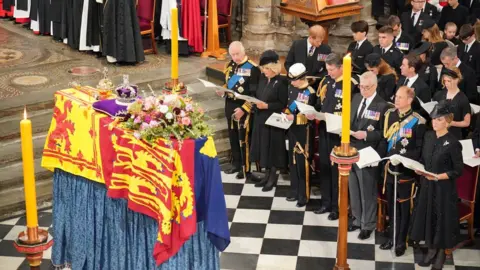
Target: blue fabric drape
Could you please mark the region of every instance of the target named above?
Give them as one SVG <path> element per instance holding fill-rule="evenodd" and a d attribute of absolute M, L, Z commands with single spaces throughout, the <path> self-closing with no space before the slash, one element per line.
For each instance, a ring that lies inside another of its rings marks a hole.
<path fill-rule="evenodd" d="M 70 265 L 73 270 L 83 269 L 88 270 L 108 269 L 123 270 L 172 270 L 203 269 L 214 270 L 219 269 L 219 253 L 208 237 L 204 223 L 200 218 L 197 224 L 197 232 L 185 243 L 177 254 L 164 263 L 157 267 L 152 255 L 157 233 L 158 225 L 155 220 L 147 216 L 128 210 L 126 199 L 112 199 L 107 197 L 105 185 L 56 169 L 54 173 L 53 208 L 53 230 L 54 244 L 52 248 L 52 264 L 57 265 Z"/>

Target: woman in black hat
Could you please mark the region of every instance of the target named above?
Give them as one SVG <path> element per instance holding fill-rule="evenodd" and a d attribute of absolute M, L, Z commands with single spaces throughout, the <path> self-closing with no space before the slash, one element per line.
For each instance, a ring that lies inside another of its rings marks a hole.
<path fill-rule="evenodd" d="M 433 100 L 439 102 L 445 100 L 450 100 L 452 108 L 453 120 L 450 126 L 450 133 L 454 136 L 459 140 L 460 140 L 464 137 L 462 133 L 464 129 L 469 127 L 471 118 L 471 109 L 470 104 L 468 98 L 465 93 L 459 90 L 458 83 L 463 78 L 458 68 L 454 67 L 453 69 L 448 69 L 444 68 L 442 72 L 442 82 L 445 88 L 439 91 L 434 95 Z"/>
<path fill-rule="evenodd" d="M 372 72 L 377 75 L 377 92 L 384 100 L 388 102 L 392 102 L 394 94 L 395 94 L 396 84 L 398 79 L 397 75 L 395 71 L 387 62 L 382 59 L 380 55 L 376 53 L 373 53 L 366 56 L 365 61 L 365 66 L 367 70 Z"/>
<path fill-rule="evenodd" d="M 413 54 L 419 56 L 422 62 L 422 66 L 418 73 L 419 77 L 428 84 L 431 91 L 431 96 L 434 96 L 435 92 L 439 89 L 439 83 L 438 72 L 436 68 L 430 61 L 430 50 L 432 46 L 432 43 L 424 41 L 417 44 L 412 52 Z"/>
<path fill-rule="evenodd" d="M 422 28 L 422 40 L 432 43 L 431 54 L 431 63 L 439 68 L 442 64 L 440 60 L 440 55 L 444 48 L 448 47 L 448 43 L 444 40 L 440 31 L 440 30 L 433 20 L 429 19 L 423 21 Z"/>
<path fill-rule="evenodd" d="M 286 167 L 287 154 L 285 144 L 285 130 L 264 124 L 273 113 L 280 113 L 287 107 L 288 91 L 288 82 L 286 78 L 280 76 L 281 68 L 279 61 L 279 56 L 272 50 L 268 50 L 262 53 L 259 63 L 260 68 L 262 72 L 259 82 L 255 97 L 263 102 L 256 103 L 253 127 L 252 140 L 250 152 L 252 161 L 259 163 L 262 168 L 266 168 L 266 172 L 265 177 L 254 186 L 259 187 L 263 187 L 262 191 L 270 191 L 276 184 L 278 179 L 277 170 Z"/>
<path fill-rule="evenodd" d="M 412 214 L 412 221 L 410 231 L 410 239 L 417 242 L 425 241 L 428 251 L 419 265 L 424 267 L 432 265 L 432 269 L 442 269 L 445 259 L 445 249 L 452 249 L 457 243 L 457 236 L 459 232 L 457 202 L 456 179 L 461 176 L 464 165 L 462 155 L 462 146 L 454 135 L 449 132 L 449 127 L 453 120 L 451 105 L 449 101 L 443 101 L 436 105 L 431 114 L 433 130 L 425 135 L 420 162 L 425 165 L 425 170 L 434 174 L 434 176 L 416 172 L 422 176 L 420 187 Z"/>

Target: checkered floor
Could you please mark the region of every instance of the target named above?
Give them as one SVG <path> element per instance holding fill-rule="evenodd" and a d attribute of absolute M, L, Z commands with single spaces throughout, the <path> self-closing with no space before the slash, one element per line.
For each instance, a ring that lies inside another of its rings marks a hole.
<path fill-rule="evenodd" d="M 227 205 L 232 242 L 226 251 L 221 254 L 221 269 L 252 270 L 256 269 L 269 270 L 296 270 L 311 269 L 320 270 L 326 269 L 331 270 L 335 262 L 337 230 L 338 222 L 328 220 L 326 215 L 317 215 L 312 212 L 320 205 L 320 198 L 313 197 L 310 204 L 302 208 L 297 208 L 294 202 L 289 202 L 285 200 L 288 190 L 288 181 L 281 176 L 277 188 L 269 192 L 263 192 L 251 183 L 235 179 L 234 175 L 228 175 L 222 174 Z M 390 252 L 380 250 L 378 246 L 386 240 L 381 234 L 372 235 L 370 239 L 363 241 L 357 239 L 358 231 L 348 233 L 348 262 L 352 270 L 393 269 L 397 270 L 418 269 L 430 269 L 420 267 L 414 263 L 422 259 L 422 251 L 409 248 L 404 256 L 397 258 L 393 258 Z M 29 269 L 24 259 L 13 247 L 13 241 L 20 231 L 25 229 L 25 217 L 0 222 L 0 270 Z M 444 269 L 480 270 L 480 240 L 476 245 L 455 251 L 452 259 L 447 261 Z M 49 228 L 52 218 L 51 211 L 44 211 L 38 214 L 40 227 Z M 51 249 L 45 253 L 41 269 L 52 269 L 50 261 Z"/>

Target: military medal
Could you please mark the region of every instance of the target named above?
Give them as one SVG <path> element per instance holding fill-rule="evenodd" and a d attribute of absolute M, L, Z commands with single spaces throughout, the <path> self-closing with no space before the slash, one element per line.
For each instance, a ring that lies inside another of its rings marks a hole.
<path fill-rule="evenodd" d="M 447 141 L 445 141 L 443 145 L 444 146 L 446 146 L 450 143 Z"/>
<path fill-rule="evenodd" d="M 406 43 L 397 42 L 396 44 L 398 49 L 399 48 L 400 50 L 404 50 L 408 51 L 409 49 L 409 45 L 410 44 Z"/>
<path fill-rule="evenodd" d="M 340 98 L 342 98 L 342 89 L 336 89 L 335 93 L 335 97 Z"/>
<path fill-rule="evenodd" d="M 317 61 L 326 61 L 324 60 L 328 57 L 327 56 L 326 54 L 318 54 L 317 57 Z"/>
<path fill-rule="evenodd" d="M 240 86 L 240 87 L 237 88 L 237 90 L 239 93 L 243 93 L 244 89 L 244 88 Z"/>
<path fill-rule="evenodd" d="M 406 147 L 409 143 L 408 139 L 404 138 L 403 140 L 402 138 L 401 145 L 404 147 Z"/>
<path fill-rule="evenodd" d="M 244 79 L 242 76 L 239 80 L 239 83 L 242 84 L 246 81 Z"/>
<path fill-rule="evenodd" d="M 401 153 L 402 155 L 406 153 L 406 149 L 404 148 L 403 147 L 400 151 L 400 155 Z"/>
<path fill-rule="evenodd" d="M 375 130 L 376 129 L 372 126 L 374 125 L 370 125 L 367 127 L 367 131 L 371 131 L 370 132 Z"/>

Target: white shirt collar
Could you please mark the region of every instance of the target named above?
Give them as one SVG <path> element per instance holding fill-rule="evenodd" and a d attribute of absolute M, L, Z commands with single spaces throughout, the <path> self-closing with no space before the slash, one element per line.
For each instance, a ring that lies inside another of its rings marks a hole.
<path fill-rule="evenodd" d="M 377 93 L 376 94 L 376 90 L 373 95 L 368 98 L 362 98 L 361 103 L 360 101 L 360 105 L 357 111 L 357 115 L 360 111 L 362 106 L 362 102 L 363 103 L 365 99 L 366 101 L 366 106 L 362 116 L 357 116 L 360 118 L 362 118 L 366 111 L 369 107 L 369 106 L 375 97 Z"/>
<path fill-rule="evenodd" d="M 367 38 L 362 39 L 364 40 L 358 41 L 357 40 L 358 48 L 360 48 L 361 47 L 364 42 L 365 42 Z"/>
<path fill-rule="evenodd" d="M 415 14 L 414 21 L 414 25 L 418 24 L 417 23 L 421 12 L 423 12 L 423 10 L 422 10 L 415 12 L 414 12 L 412 8 L 411 17 L 414 13 Z"/>
<path fill-rule="evenodd" d="M 419 75 L 417 73 L 416 75 L 410 78 L 405 78 L 409 80 L 407 86 L 411 88 L 413 84 L 418 79 Z"/>
<path fill-rule="evenodd" d="M 470 50 L 472 46 L 475 41 L 475 39 L 473 39 L 470 43 L 466 44 L 467 50 L 467 52 Z"/>
<path fill-rule="evenodd" d="M 400 30 L 398 34 L 394 39 L 396 40 L 397 43 L 398 41 L 401 37 L 402 33 L 402 30 Z"/>
<path fill-rule="evenodd" d="M 385 49 L 385 53 L 389 51 L 393 45 L 393 42 L 391 45 L 385 48 L 380 47 L 382 48 L 380 49 Z"/>
<path fill-rule="evenodd" d="M 460 65 L 461 63 L 461 60 L 459 59 L 456 65 L 457 69 Z"/>
<path fill-rule="evenodd" d="M 309 53 L 310 49 L 312 46 L 309 40 L 309 38 L 307 38 L 307 55 Z M 315 49 L 314 50 L 315 52 Z"/>

